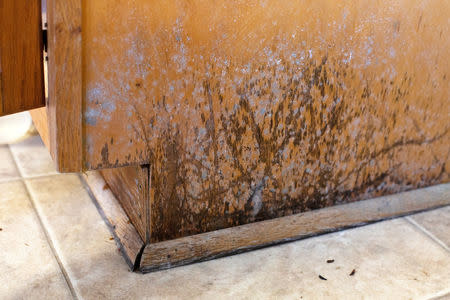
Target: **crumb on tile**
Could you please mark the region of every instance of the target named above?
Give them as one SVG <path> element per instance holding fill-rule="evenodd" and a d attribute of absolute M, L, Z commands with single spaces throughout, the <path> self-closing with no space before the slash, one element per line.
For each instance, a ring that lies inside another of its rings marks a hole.
<path fill-rule="evenodd" d="M 326 280 L 328 279 L 319 274 L 319 278 L 322 280 Z"/>

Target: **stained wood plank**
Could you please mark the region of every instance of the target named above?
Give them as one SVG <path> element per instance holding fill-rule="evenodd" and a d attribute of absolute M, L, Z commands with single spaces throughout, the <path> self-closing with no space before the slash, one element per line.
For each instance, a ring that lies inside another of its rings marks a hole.
<path fill-rule="evenodd" d="M 49 130 L 48 118 L 47 113 L 47 108 L 45 107 L 44 107 L 36 109 L 30 110 L 30 114 L 33 120 L 34 125 L 38 132 L 47 149 L 51 149 L 50 143 Z"/>
<path fill-rule="evenodd" d="M 120 244 L 121 251 L 125 258 L 131 269 L 135 269 L 137 267 L 136 263 L 139 263 L 139 255 L 144 245 L 144 243 L 125 212 L 122 208 L 112 192 L 108 187 L 101 174 L 97 171 L 92 171 L 81 175 L 81 178 L 87 187 L 99 211 L 112 232 L 116 240 Z"/>
<path fill-rule="evenodd" d="M 5 0 L 0 2 L 0 112 L 0 116 L 40 107 L 45 105 L 43 73 L 43 51 L 41 13 L 41 1 L 37 0 L 33 1 L 19 0 L 10 1 Z"/>
<path fill-rule="evenodd" d="M 148 195 L 149 187 L 149 180 L 148 167 L 134 166 L 128 166 L 130 167 L 125 167 L 101 170 L 100 173 L 103 177 L 107 185 L 105 188 L 111 189 L 138 232 L 144 241 L 149 241 L 150 231 L 150 227 L 148 223 L 149 214 L 148 213 L 148 203 L 149 199 Z"/>
<path fill-rule="evenodd" d="M 50 151 L 59 172 L 78 172 L 82 170 L 83 151 L 82 132 L 82 49 L 82 0 L 47 0 L 48 35 L 48 109 L 47 113 L 49 125 Z"/>
<path fill-rule="evenodd" d="M 153 244 L 147 244 L 142 255 L 140 268 L 142 272 L 147 272 L 174 267 L 190 263 L 242 252 L 275 244 L 299 239 L 340 229 L 361 225 L 380 220 L 442 206 L 450 204 L 450 184 L 448 183 L 403 193 L 347 204 L 322 209 L 270 220 L 215 231 Z"/>

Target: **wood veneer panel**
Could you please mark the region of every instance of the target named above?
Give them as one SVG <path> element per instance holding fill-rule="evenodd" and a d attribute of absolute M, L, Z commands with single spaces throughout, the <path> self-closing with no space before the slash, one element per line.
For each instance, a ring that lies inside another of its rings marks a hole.
<path fill-rule="evenodd" d="M 149 199 L 148 195 L 149 187 L 149 178 L 148 167 L 134 166 L 128 166 L 130 167 L 125 167 L 110 169 L 105 169 L 100 171 L 109 189 L 111 189 L 118 200 L 129 217 L 131 221 L 140 235 L 143 241 L 149 241 L 150 228 L 148 225 L 148 220 L 149 216 L 148 211 L 148 203 Z"/>
<path fill-rule="evenodd" d="M 45 105 L 43 73 L 43 49 L 41 15 L 41 1 L 38 0 L 34 1 L 18 0 L 11 1 L 5 0 L 0 2 L 0 112 L 0 116 L 40 107 Z"/>
<path fill-rule="evenodd" d="M 82 138 L 82 55 L 82 0 L 47 0 L 48 38 L 48 108 L 47 113 L 49 125 L 50 151 L 59 172 L 78 172 L 82 170 L 83 151 Z"/>

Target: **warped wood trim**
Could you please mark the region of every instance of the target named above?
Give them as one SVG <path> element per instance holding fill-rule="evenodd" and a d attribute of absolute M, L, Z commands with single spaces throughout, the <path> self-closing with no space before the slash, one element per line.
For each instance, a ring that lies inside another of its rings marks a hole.
<path fill-rule="evenodd" d="M 82 13 L 82 0 L 47 0 L 48 33 L 48 81 L 49 81 L 48 115 L 50 143 L 50 150 L 59 172 L 77 172 L 82 170 L 82 84 L 82 39 L 81 35 Z"/>
<path fill-rule="evenodd" d="M 43 51 L 41 15 L 41 1 L 33 1 L 19 0 L 9 1 L 0 1 L 0 29 L 1 33 L 0 38 L 0 116 L 14 113 L 40 107 L 45 105 L 43 73 L 43 62 L 42 55 Z"/>
<path fill-rule="evenodd" d="M 336 230 L 370 223 L 381 220 L 450 204 L 450 183 L 430 187 L 378 198 L 325 208 L 313 211 L 298 214 L 215 231 L 147 245 L 143 251 L 140 266 L 141 272 L 149 272 L 238 253 L 275 244 L 299 239 Z"/>
<path fill-rule="evenodd" d="M 233 227 L 162 242 L 146 244 L 142 239 L 116 197 L 112 192 L 99 171 L 91 171 L 80 175 L 100 213 L 109 227 L 117 242 L 126 261 L 133 270 L 138 270 L 144 273 L 211 259 L 277 244 L 335 231 L 341 229 L 359 226 L 390 218 L 409 214 L 450 204 L 450 183 L 443 184 L 392 195 L 315 210 L 290 216 Z"/>
<path fill-rule="evenodd" d="M 91 171 L 80 175 L 82 181 L 85 185 L 101 215 L 107 224 L 116 241 L 119 245 L 119 248 L 130 268 L 134 270 L 138 266 L 140 255 L 143 249 L 144 243 L 139 234 L 133 225 L 125 212 L 120 205 L 117 199 L 107 185 L 99 171 Z"/>

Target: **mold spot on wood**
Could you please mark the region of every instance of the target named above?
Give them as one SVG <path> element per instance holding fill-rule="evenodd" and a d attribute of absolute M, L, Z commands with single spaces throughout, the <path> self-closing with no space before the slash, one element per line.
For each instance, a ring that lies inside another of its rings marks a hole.
<path fill-rule="evenodd" d="M 108 156 L 109 156 L 108 149 L 108 144 L 106 143 L 105 142 L 104 146 L 101 151 L 102 158 L 103 164 L 108 165 L 109 161 Z"/>

